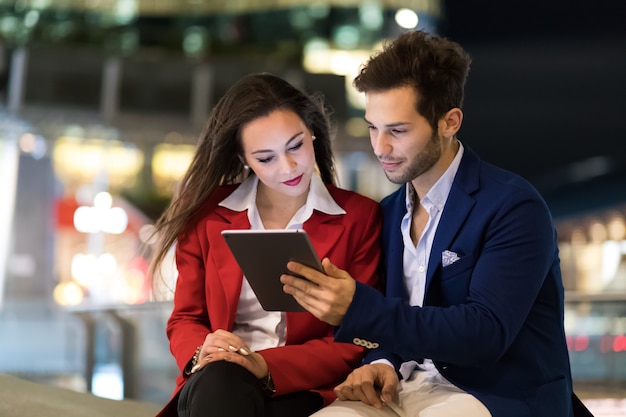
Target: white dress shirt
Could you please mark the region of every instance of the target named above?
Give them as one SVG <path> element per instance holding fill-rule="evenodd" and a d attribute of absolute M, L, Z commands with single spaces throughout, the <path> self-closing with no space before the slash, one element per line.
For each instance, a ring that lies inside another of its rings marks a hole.
<path fill-rule="evenodd" d="M 413 209 L 412 192 L 410 183 L 407 187 L 406 198 L 406 207 L 407 211 L 401 222 L 401 231 L 404 243 L 403 260 L 403 273 L 410 306 L 422 306 L 424 301 L 427 269 L 434 237 L 455 176 L 457 172 L 464 150 L 462 145 L 459 141 L 459 149 L 451 164 L 443 174 L 419 202 L 430 216 L 419 239 L 417 245 L 413 244 L 410 233 Z M 418 365 L 416 361 L 410 361 L 402 364 L 400 371 L 406 380 L 415 368 L 425 370 L 434 376 L 439 373 L 430 359 L 425 359 L 423 364 Z"/>
<path fill-rule="evenodd" d="M 286 329 L 285 312 L 264 311 L 245 277 L 244 277 L 234 325 L 233 333 L 240 337 L 249 348 L 254 351 L 285 345 Z M 301 229 L 304 223 L 311 217 L 314 209 L 330 215 L 337 215 L 346 214 L 345 210 L 338 205 L 332 197 L 318 175 L 313 175 L 306 202 L 294 215 L 285 229 Z M 252 231 L 264 229 L 256 204 L 258 177 L 251 175 L 232 193 L 218 205 L 237 211 L 247 211 Z"/>

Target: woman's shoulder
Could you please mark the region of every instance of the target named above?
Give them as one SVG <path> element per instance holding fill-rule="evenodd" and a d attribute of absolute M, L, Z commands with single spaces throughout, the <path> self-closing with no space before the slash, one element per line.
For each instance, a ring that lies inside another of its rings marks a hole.
<path fill-rule="evenodd" d="M 201 218 L 206 216 L 209 213 L 215 210 L 219 203 L 228 197 L 240 184 L 230 184 L 228 185 L 221 185 L 216 187 L 204 200 L 201 204 L 199 208 L 196 216 Z"/>

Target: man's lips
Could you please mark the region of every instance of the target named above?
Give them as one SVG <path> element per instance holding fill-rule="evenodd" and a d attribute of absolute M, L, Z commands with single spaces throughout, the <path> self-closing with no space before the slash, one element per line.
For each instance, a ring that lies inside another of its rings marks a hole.
<path fill-rule="evenodd" d="M 301 175 L 293 179 L 286 181 L 283 182 L 283 184 L 290 186 L 295 186 L 299 184 L 301 182 L 303 175 Z"/>
<path fill-rule="evenodd" d="M 398 167 L 401 163 L 400 162 L 388 161 L 383 161 L 381 160 L 380 162 L 383 169 L 383 170 L 388 171 L 392 171 Z"/>

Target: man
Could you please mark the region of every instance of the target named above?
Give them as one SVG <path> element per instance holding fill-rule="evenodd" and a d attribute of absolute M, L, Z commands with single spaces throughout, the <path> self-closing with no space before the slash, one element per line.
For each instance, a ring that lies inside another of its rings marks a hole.
<path fill-rule="evenodd" d="M 290 261 L 288 270 L 307 277 L 311 283 L 288 274 L 281 277 L 286 292 L 317 317 L 336 326 L 335 340 L 364 346 L 371 349 L 363 365 L 352 372 L 335 390 L 340 400 L 320 411 L 314 416 L 359 416 L 568 417 L 575 415 L 573 404 L 585 410 L 572 391 L 572 382 L 563 324 L 563 291 L 556 236 L 549 209 L 537 191 L 521 177 L 483 162 L 469 147 L 456 139 L 463 120 L 462 101 L 471 59 L 461 46 L 442 37 L 418 31 L 403 34 L 367 62 L 353 83 L 366 97 L 365 119 L 369 125 L 372 148 L 389 180 L 403 186 L 383 200 L 383 270 L 386 281 L 386 296 L 357 282 L 326 259 L 322 261 L 327 275 Z"/>

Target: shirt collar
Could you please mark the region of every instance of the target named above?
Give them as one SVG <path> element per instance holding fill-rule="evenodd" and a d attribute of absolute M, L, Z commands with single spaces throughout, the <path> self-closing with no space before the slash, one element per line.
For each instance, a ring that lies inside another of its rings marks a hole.
<path fill-rule="evenodd" d="M 442 175 L 421 200 L 422 205 L 434 205 L 440 211 L 442 210 L 446 202 L 461 161 L 465 149 L 459 140 L 459 148 L 451 164 Z M 410 182 L 407 186 L 406 195 L 406 204 L 407 210 L 412 210 L 412 203 L 411 192 L 413 192 Z"/>
<path fill-rule="evenodd" d="M 298 213 L 302 213 L 308 219 L 314 210 L 333 215 L 347 214 L 345 210 L 337 204 L 324 184 L 318 175 L 314 174 L 311 180 L 311 184 L 305 205 Z M 259 178 L 255 175 L 250 175 L 226 198 L 218 204 L 234 211 L 243 211 L 256 212 L 256 196 Z"/>

